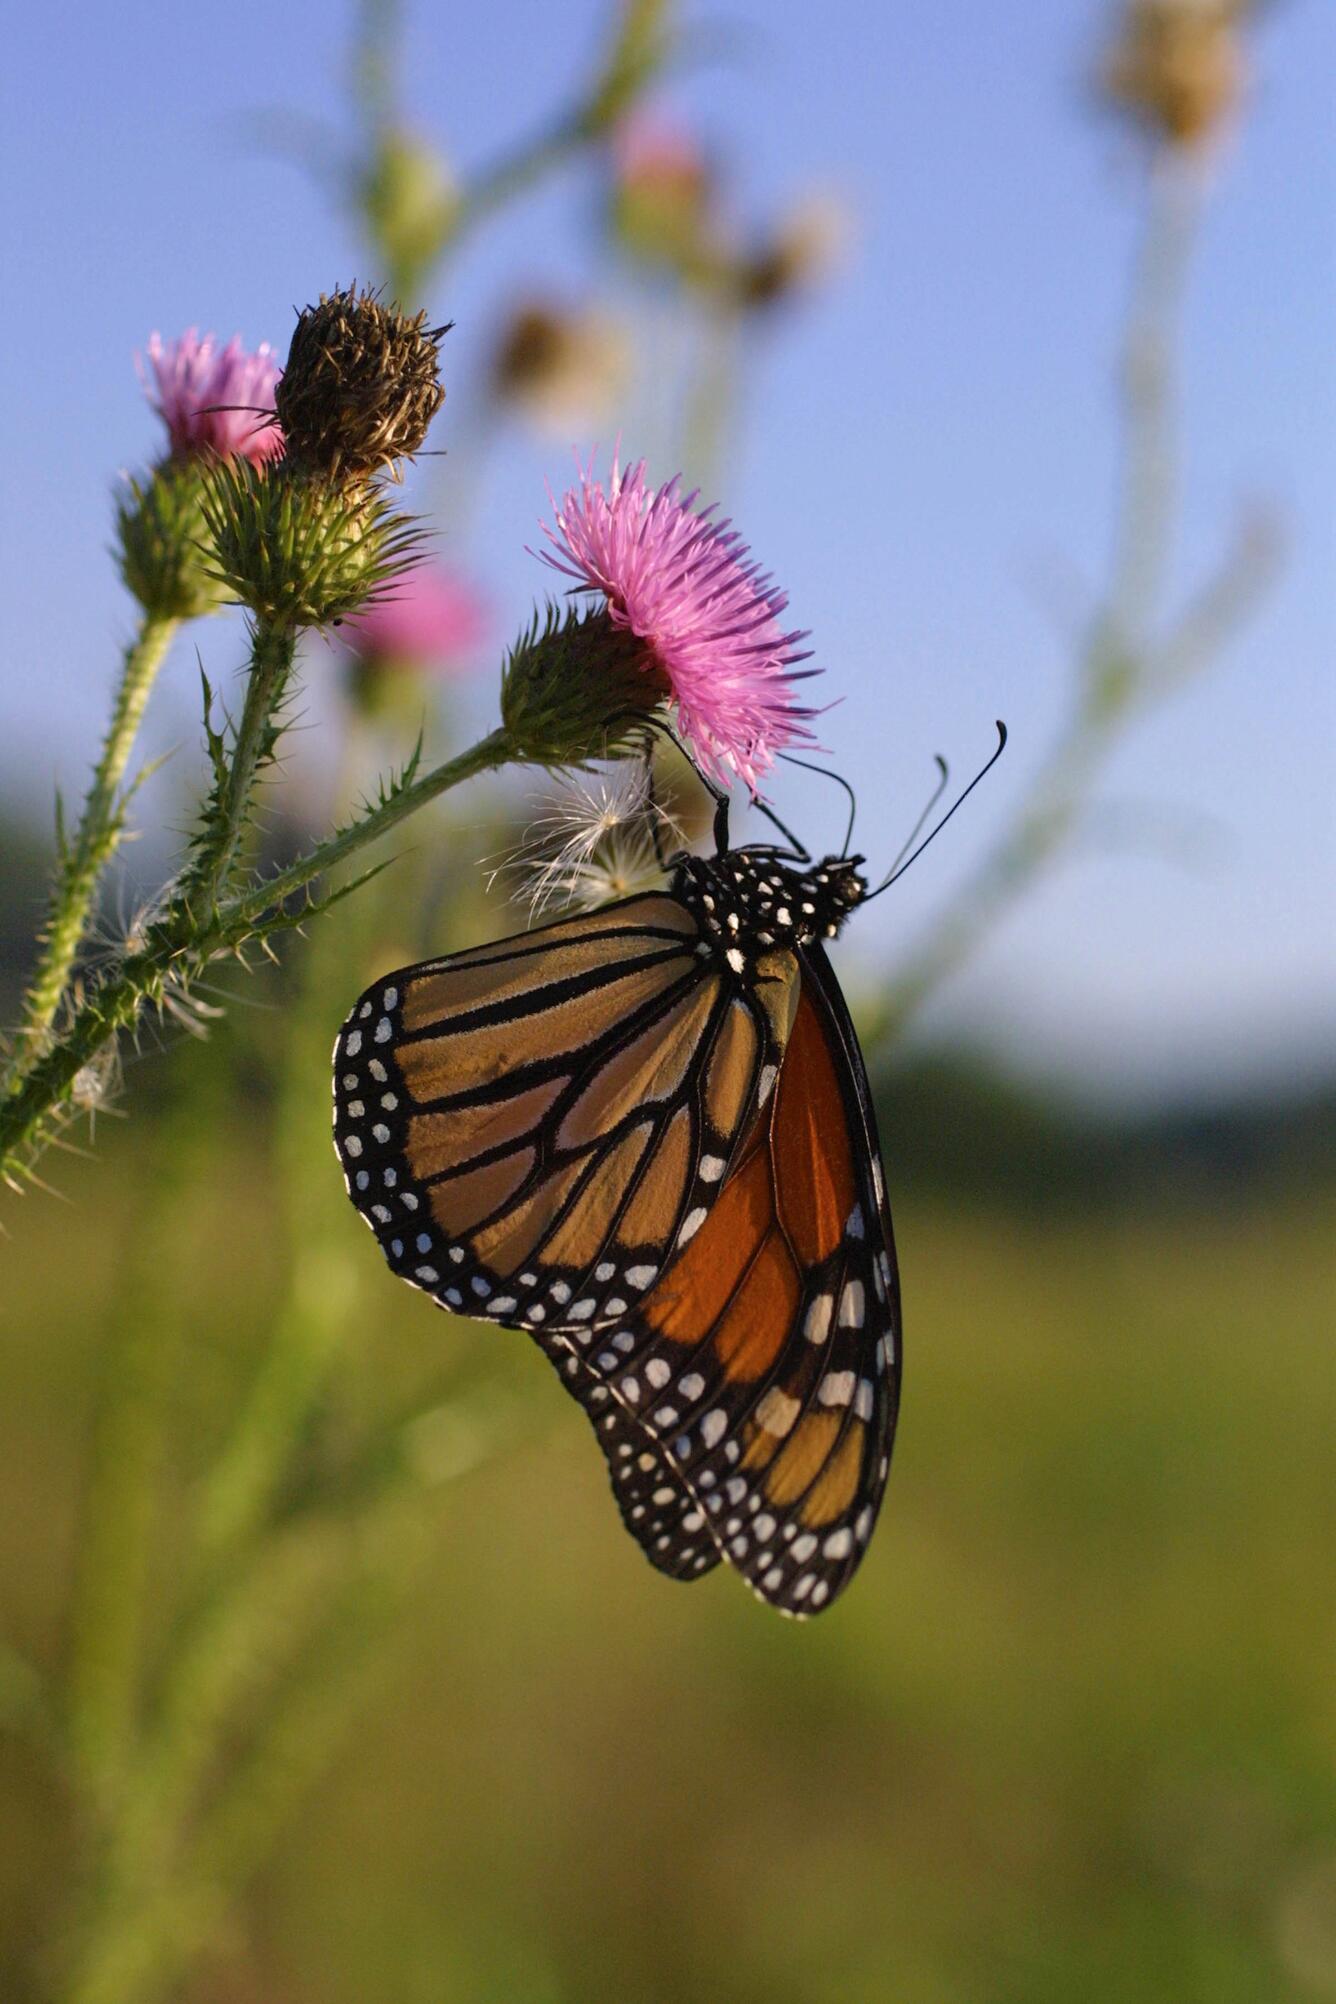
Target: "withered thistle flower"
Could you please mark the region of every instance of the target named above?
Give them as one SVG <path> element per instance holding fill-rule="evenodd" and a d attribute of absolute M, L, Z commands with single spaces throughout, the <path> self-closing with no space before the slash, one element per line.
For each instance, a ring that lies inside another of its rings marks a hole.
<path fill-rule="evenodd" d="M 1238 104 L 1247 76 L 1240 25 L 1248 0 L 1126 0 L 1117 35 L 1100 72 L 1103 90 L 1116 107 L 1134 117 L 1158 142 L 1177 149 L 1194 149 L 1216 136 Z"/>
<path fill-rule="evenodd" d="M 843 258 L 852 232 L 851 218 L 845 206 L 832 196 L 812 195 L 801 201 L 779 221 L 769 236 L 749 255 L 743 255 L 730 274 L 740 305 L 754 309 L 776 306 L 813 290 L 829 278 Z"/>
<path fill-rule="evenodd" d="M 602 314 L 537 299 L 518 304 L 502 328 L 492 362 L 491 393 L 496 403 L 513 408 L 544 432 L 563 437 L 606 414 L 625 387 L 629 369 L 628 346 L 617 325 Z"/>
<path fill-rule="evenodd" d="M 380 301 L 373 292 L 352 287 L 326 295 L 299 315 L 275 397 L 276 411 L 287 438 L 289 460 L 302 470 L 334 480 L 358 481 L 387 470 L 393 476 L 401 459 L 412 457 L 420 448 L 445 394 L 438 377 L 439 344 L 450 324 L 428 329 L 425 310 L 411 317 Z"/>

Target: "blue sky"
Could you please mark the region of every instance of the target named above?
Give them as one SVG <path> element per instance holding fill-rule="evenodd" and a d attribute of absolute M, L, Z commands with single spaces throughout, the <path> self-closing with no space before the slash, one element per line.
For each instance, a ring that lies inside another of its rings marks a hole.
<path fill-rule="evenodd" d="M 830 0 L 819 20 L 797 0 L 695 0 L 694 19 L 728 22 L 727 59 L 676 84 L 670 100 L 729 156 L 742 208 L 759 216 L 814 185 L 837 189 L 858 211 L 857 250 L 842 280 L 766 340 L 747 383 L 744 447 L 722 501 L 789 594 L 842 703 L 823 722 L 823 739 L 864 800 L 860 839 L 875 859 L 897 848 L 939 748 L 965 769 L 988 752 L 993 716 L 1008 718 L 1013 748 L 947 838 L 862 920 L 845 963 L 853 985 L 893 962 L 987 845 L 1063 716 L 1067 644 L 1054 604 L 1072 606 L 1106 560 L 1115 436 L 1110 368 L 1137 219 L 1137 168 L 1128 146 L 1091 111 L 1084 83 L 1105 10 L 1093 0 L 943 0 L 936 7 Z M 1193 273 L 1185 366 L 1185 515 L 1175 580 L 1187 592 L 1227 537 L 1239 503 L 1260 495 L 1280 509 L 1289 539 L 1284 573 L 1262 610 L 1206 680 L 1137 726 L 1103 785 L 1123 824 L 1147 830 L 1171 819 L 1206 835 L 1189 865 L 1136 846 L 1070 857 L 936 1005 L 936 1027 L 965 1027 L 1096 1085 L 1158 1091 L 1309 1064 L 1336 1022 L 1333 861 L 1336 419 L 1336 169 L 1330 106 L 1336 11 L 1316 0 L 1268 9 L 1248 119 L 1220 172 Z M 348 225 L 298 171 L 258 156 L 241 136 L 240 116 L 268 104 L 339 117 L 351 10 L 302 0 L 200 11 L 153 2 L 132 9 L 23 9 L 11 23 L 1 137 L 10 328 L 0 392 L 8 458 L 0 554 L 9 624 L 0 699 L 0 781 L 21 798 L 75 789 L 95 741 L 110 664 L 131 617 L 107 555 L 110 478 L 154 449 L 130 360 L 150 329 L 201 325 L 285 342 L 293 307 L 364 266 Z M 604 11 L 594 0 L 498 0 L 490 9 L 409 9 L 407 112 L 467 166 L 539 119 L 588 61 Z M 530 284 L 576 289 L 588 271 L 592 176 L 576 167 L 470 247 L 429 304 L 460 322 L 446 352 L 456 386 L 436 438 L 447 447 L 498 299 Z M 565 453 L 515 437 L 496 456 L 479 499 L 475 548 L 504 625 L 517 625 L 542 578 L 523 550 Z M 189 738 L 189 649 L 179 654 L 150 742 Z M 778 794 L 819 843 L 835 813 L 818 786 Z M 211 666 L 226 670 L 231 638 L 218 626 L 195 634 Z M 481 725 L 494 696 L 482 686 L 472 700 Z"/>

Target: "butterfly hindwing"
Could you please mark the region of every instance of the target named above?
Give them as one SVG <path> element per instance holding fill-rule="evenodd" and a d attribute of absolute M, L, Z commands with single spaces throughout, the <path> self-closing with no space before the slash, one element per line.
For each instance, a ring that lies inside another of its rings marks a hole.
<path fill-rule="evenodd" d="M 647 1518 L 627 1522 L 657 1566 L 680 1577 L 694 1577 L 703 1533 L 764 1600 L 799 1616 L 823 1607 L 846 1585 L 867 1546 L 885 1486 L 898 1397 L 898 1297 L 891 1230 L 861 1055 L 828 964 L 819 949 L 805 957 L 801 994 L 774 1098 L 761 1112 L 713 1211 L 620 1330 L 591 1338 L 583 1331 L 565 1339 L 626 1419 L 632 1456 L 656 1454 L 654 1536 L 646 1537 Z M 610 1456 L 615 1491 L 621 1496 L 617 1465 Z"/>
<path fill-rule="evenodd" d="M 691 1493 L 676 1479 L 662 1447 L 614 1397 L 603 1377 L 588 1364 L 575 1341 L 539 1330 L 534 1336 L 566 1388 L 585 1410 L 607 1463 L 613 1493 L 625 1526 L 654 1565 L 669 1576 L 690 1581 L 718 1565 L 720 1554 L 705 1528 L 704 1515 Z"/>

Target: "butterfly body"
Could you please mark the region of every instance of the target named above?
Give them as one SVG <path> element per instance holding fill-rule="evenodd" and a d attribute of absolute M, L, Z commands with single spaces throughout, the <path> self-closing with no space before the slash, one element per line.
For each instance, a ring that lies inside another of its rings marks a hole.
<path fill-rule="evenodd" d="M 899 1391 L 899 1308 L 891 1230 L 863 1061 L 823 945 L 866 894 L 856 858 L 830 858 L 807 869 L 762 845 L 674 859 L 668 889 L 386 977 L 359 999 L 335 1050 L 335 1142 L 351 1195 L 394 1270 L 447 1308 L 528 1330 L 591 1418 L 625 1523 L 658 1568 L 688 1580 L 726 1559 L 767 1602 L 796 1615 L 820 1609 L 846 1584 L 866 1548 L 886 1478 Z"/>
<path fill-rule="evenodd" d="M 828 858 L 811 868 L 793 868 L 768 848 L 746 847 L 703 858 L 687 854 L 676 859 L 670 887 L 673 893 L 697 918 L 703 939 L 740 978 L 754 966 L 758 952 L 809 946 L 819 939 L 836 937 L 849 913 L 866 896 L 866 885 L 858 871 L 863 858 Z"/>

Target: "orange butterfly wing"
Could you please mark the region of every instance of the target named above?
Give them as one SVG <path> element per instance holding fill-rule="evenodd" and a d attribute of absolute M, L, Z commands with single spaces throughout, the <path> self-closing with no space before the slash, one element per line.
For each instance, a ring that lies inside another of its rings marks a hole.
<path fill-rule="evenodd" d="M 891 1230 L 865 1073 L 851 1025 L 823 953 L 805 955 L 798 1005 L 773 1100 L 758 1117 L 711 1213 L 622 1328 L 613 1333 L 566 1331 L 552 1340 L 581 1360 L 582 1399 L 608 1452 L 615 1492 L 625 1492 L 619 1465 L 653 1455 L 652 1506 L 627 1524 L 657 1567 L 682 1578 L 706 1569 L 702 1551 L 727 1559 L 766 1602 L 797 1616 L 821 1609 L 848 1583 L 868 1544 L 886 1482 L 897 1409 L 900 1361 L 898 1292 Z M 607 1428 L 588 1399 L 600 1386 L 630 1427 Z"/>

